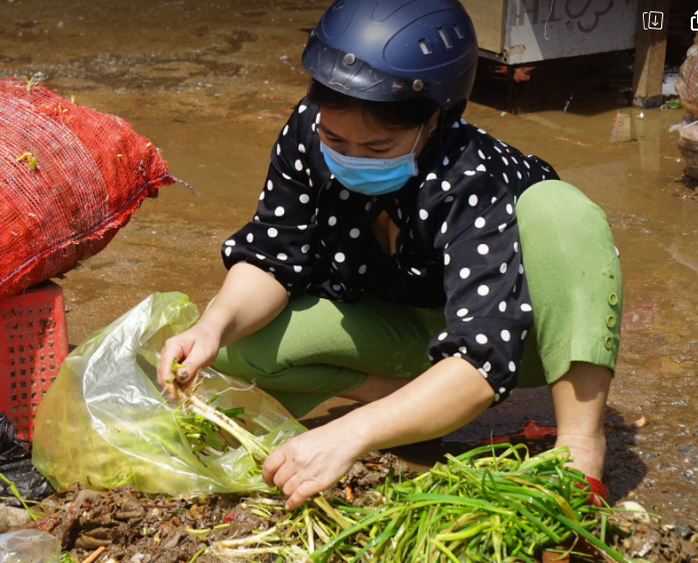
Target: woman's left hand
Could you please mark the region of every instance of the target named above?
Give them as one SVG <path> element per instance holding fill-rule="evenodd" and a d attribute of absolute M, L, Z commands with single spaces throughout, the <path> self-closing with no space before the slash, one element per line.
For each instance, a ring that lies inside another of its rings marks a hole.
<path fill-rule="evenodd" d="M 293 510 L 313 495 L 333 485 L 348 472 L 355 461 L 363 452 L 356 437 L 342 431 L 341 425 L 331 423 L 325 426 L 314 429 L 293 438 L 270 455 L 266 460 L 263 467 L 263 477 L 268 486 L 276 486 L 287 496 L 286 509 Z"/>

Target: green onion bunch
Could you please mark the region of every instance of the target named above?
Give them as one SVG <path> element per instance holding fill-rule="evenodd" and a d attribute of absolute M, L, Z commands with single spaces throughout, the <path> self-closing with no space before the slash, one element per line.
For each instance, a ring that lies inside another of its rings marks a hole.
<path fill-rule="evenodd" d="M 370 540 L 349 561 L 399 561 L 405 563 L 458 563 L 466 561 L 504 563 L 518 561 L 531 563 L 542 550 L 564 547 L 570 552 L 582 538 L 614 560 L 621 562 L 628 561 L 622 555 L 609 547 L 593 533 L 604 510 L 589 504 L 589 487 L 582 473 L 564 466 L 571 458 L 567 448 L 558 448 L 530 458 L 524 444 L 514 446 L 508 443 L 477 448 L 456 457 L 451 456 L 428 472 L 402 483 L 387 482 L 383 488 L 385 504 L 366 516 L 311 554 L 311 561 L 325 563 L 356 535 L 362 534 Z"/>
<path fill-rule="evenodd" d="M 411 563 L 516 562 L 533 563 L 544 550 L 557 550 L 562 555 L 571 553 L 582 539 L 604 553 L 606 558 L 625 563 L 630 561 L 604 543 L 593 531 L 598 527 L 604 529 L 610 509 L 589 505 L 589 487 L 582 473 L 564 465 L 570 461 L 569 449 L 560 447 L 531 458 L 525 445 L 512 445 L 507 443 L 477 448 L 437 464 L 429 471 L 410 480 L 396 482 L 391 474 L 379 491 L 382 501 L 376 508 L 356 507 L 337 497 L 327 495 L 316 497 L 297 510 L 278 516 L 283 507 L 281 501 L 273 510 L 257 505 L 254 513 L 269 518 L 271 528 L 231 542 L 214 544 L 212 548 L 219 556 L 232 561 L 255 560 L 263 554 L 276 555 L 278 563 L 310 560 L 315 563 L 345 563 L 390 562 Z"/>
<path fill-rule="evenodd" d="M 221 455 L 228 450 L 227 444 L 221 437 L 221 427 L 204 416 L 183 408 L 181 404 L 175 411 L 175 416 L 194 453 L 202 452 L 209 455 Z M 244 412 L 244 407 L 225 409 L 216 406 L 214 409 L 229 419 L 233 418 L 244 424 L 240 417 Z M 204 403 L 209 405 L 219 397 L 215 394 Z"/>

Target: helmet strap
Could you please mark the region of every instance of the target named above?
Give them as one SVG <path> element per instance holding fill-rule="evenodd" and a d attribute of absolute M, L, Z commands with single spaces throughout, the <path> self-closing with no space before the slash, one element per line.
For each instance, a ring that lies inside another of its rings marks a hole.
<path fill-rule="evenodd" d="M 419 167 L 420 170 L 426 170 L 430 161 L 438 154 L 441 148 L 445 134 L 456 120 L 460 119 L 468 102 L 464 100 L 447 110 L 442 110 L 439 116 L 437 125 L 435 129 L 429 131 L 428 136 L 429 140 L 418 159 Z"/>

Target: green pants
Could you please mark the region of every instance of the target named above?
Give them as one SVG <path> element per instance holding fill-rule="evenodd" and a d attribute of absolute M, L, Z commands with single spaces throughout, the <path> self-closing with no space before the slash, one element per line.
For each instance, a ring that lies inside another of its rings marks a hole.
<path fill-rule="evenodd" d="M 545 181 L 532 186 L 522 195 L 517 204 L 522 253 L 535 317 L 534 326 L 526 342 L 518 386 L 529 387 L 553 383 L 568 371 L 572 361 L 584 361 L 614 369 L 619 345 L 622 281 L 619 263 L 605 213 L 576 188 L 561 181 Z M 431 366 L 427 353 L 429 341 L 445 324 L 442 308 L 416 308 L 389 302 L 367 292 L 359 303 L 342 303 L 307 295 L 292 299 L 284 310 L 266 327 L 221 349 L 213 365 L 219 371 L 256 384 L 276 398 L 296 417 L 302 416 L 323 401 L 359 386 L 369 374 L 390 377 L 415 378 Z"/>

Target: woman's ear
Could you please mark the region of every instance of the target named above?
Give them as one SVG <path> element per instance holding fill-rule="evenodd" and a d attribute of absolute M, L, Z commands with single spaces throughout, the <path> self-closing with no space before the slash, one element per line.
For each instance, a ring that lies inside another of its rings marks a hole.
<path fill-rule="evenodd" d="M 438 122 L 441 114 L 442 108 L 438 108 L 432 115 L 427 122 L 426 127 L 428 134 L 429 138 L 433 137 L 435 132 L 438 127 Z"/>

